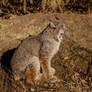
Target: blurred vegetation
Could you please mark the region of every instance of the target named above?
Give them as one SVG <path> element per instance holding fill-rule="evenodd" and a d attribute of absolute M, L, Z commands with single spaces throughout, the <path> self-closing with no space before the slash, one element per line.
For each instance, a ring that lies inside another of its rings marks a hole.
<path fill-rule="evenodd" d="M 89 14 L 87 13 L 92 13 L 92 0 L 0 0 L 0 16 L 6 15 L 7 14 L 11 14 L 9 13 L 14 14 L 15 14 L 19 15 L 28 13 L 43 12 L 47 13 L 48 12 L 64 12 L 62 13 L 69 12 L 84 13 Z"/>

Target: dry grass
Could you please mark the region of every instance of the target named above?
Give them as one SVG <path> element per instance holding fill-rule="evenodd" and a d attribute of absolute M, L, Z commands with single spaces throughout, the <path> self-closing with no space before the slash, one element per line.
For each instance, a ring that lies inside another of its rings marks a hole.
<path fill-rule="evenodd" d="M 29 13 L 31 13 L 40 12 L 38 11 L 47 13 L 50 12 L 60 12 L 60 13 L 62 12 L 69 13 L 73 12 L 78 13 L 85 13 L 89 14 L 87 13 L 92 13 L 92 4 L 91 0 L 23 0 L 25 1 L 21 0 L 13 0 L 15 1 L 10 0 L 1 0 L 0 3 L 0 16 L 3 16 L 12 14 L 17 15 L 21 15 Z M 4 1 L 4 3 L 2 2 Z"/>
<path fill-rule="evenodd" d="M 77 73 L 76 72 L 71 75 L 71 80 L 67 82 L 68 81 L 62 80 L 60 82 L 52 83 L 45 81 L 43 81 L 38 84 L 30 85 L 26 84 L 26 82 L 22 80 L 23 81 L 14 81 L 13 79 L 9 78 L 9 77 L 4 71 L 0 69 L 0 75 L 1 73 L 0 80 L 0 92 L 91 92 L 92 90 L 92 82 L 91 84 L 91 88 L 89 85 L 87 81 L 88 80 L 85 80 Z M 89 83 L 91 82 L 89 77 Z M 92 78 L 91 79 L 92 81 Z"/>
<path fill-rule="evenodd" d="M 45 1 L 47 0 L 42 0 L 42 5 L 41 6 L 44 12 L 46 10 L 56 12 L 57 10 L 62 12 L 62 8 L 64 7 L 64 1 L 62 0 L 58 0 L 58 3 L 57 0 L 51 0 Z"/>

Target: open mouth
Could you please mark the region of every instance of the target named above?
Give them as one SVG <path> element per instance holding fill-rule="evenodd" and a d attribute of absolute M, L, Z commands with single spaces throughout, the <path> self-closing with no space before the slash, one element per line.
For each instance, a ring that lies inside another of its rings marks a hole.
<path fill-rule="evenodd" d="M 64 34 L 62 33 L 60 33 L 59 38 L 63 38 L 64 36 Z"/>

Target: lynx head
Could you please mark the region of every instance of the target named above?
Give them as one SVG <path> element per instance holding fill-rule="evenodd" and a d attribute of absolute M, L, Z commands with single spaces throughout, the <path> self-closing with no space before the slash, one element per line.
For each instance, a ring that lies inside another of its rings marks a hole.
<path fill-rule="evenodd" d="M 56 16 L 53 22 L 52 20 L 50 23 L 50 27 L 54 29 L 54 31 L 53 29 L 55 36 L 54 34 L 55 38 L 55 39 L 60 40 L 62 40 L 67 29 L 64 23 L 60 21 Z"/>
<path fill-rule="evenodd" d="M 58 41 L 61 41 L 63 38 L 67 28 L 66 27 L 64 23 L 60 21 L 56 16 L 54 20 L 50 20 L 50 22 L 47 26 L 40 34 L 41 35 L 43 36 L 41 37 L 45 36 L 46 37 L 53 38 Z"/>

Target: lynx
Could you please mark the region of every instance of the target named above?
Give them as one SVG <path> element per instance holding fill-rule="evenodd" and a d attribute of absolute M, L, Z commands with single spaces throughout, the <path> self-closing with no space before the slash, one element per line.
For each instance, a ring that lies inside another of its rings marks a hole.
<path fill-rule="evenodd" d="M 24 40 L 23 41 L 19 46 L 15 52 L 11 61 L 11 66 L 15 81 L 16 80 L 18 80 L 22 78 L 25 78 L 28 83 L 34 82 L 40 80 L 42 79 L 40 78 L 43 78 L 47 80 L 52 80 L 50 79 L 57 80 L 57 77 L 55 75 L 55 69 L 51 67 L 51 62 L 52 58 L 57 52 L 59 50 L 60 44 L 63 38 L 65 31 L 66 33 L 66 28 L 64 23 L 63 23 L 59 20 L 56 18 L 52 21 L 50 21 L 50 22 L 47 26 L 41 33 L 36 36 L 30 36 Z M 42 74 L 40 71 L 41 67 L 42 69 Z"/>

